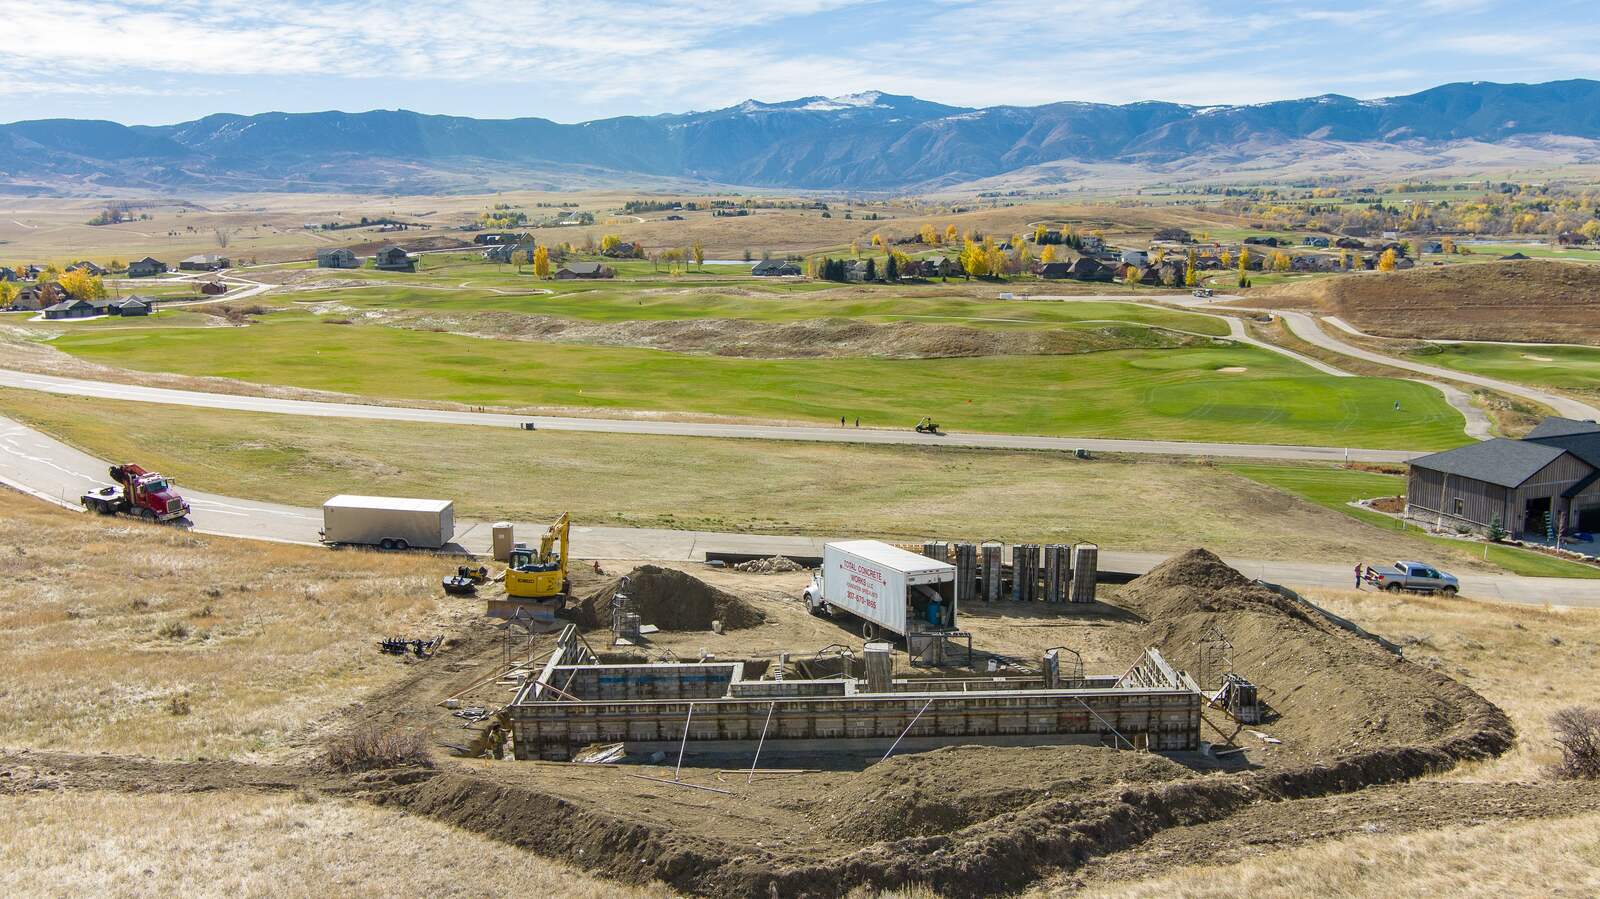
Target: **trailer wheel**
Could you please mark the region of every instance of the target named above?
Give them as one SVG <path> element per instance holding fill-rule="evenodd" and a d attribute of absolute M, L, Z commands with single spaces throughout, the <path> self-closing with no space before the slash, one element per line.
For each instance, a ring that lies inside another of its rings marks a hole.
<path fill-rule="evenodd" d="M 398 551 L 406 551 L 409 547 L 408 543 L 405 539 L 396 538 L 393 542 L 393 548 Z"/>
<path fill-rule="evenodd" d="M 379 541 L 378 546 L 381 550 L 387 551 L 391 551 L 395 549 L 395 542 L 388 538 L 384 538 Z"/>
<path fill-rule="evenodd" d="M 869 621 L 863 621 L 861 628 L 863 638 L 867 640 L 874 640 L 878 635 L 878 629 L 877 625 Z"/>

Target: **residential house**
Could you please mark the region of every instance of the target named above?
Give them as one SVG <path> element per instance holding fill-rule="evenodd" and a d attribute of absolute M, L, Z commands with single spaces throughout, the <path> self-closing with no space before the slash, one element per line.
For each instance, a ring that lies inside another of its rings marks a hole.
<path fill-rule="evenodd" d="M 584 279 L 599 279 L 615 277 L 615 270 L 598 262 L 569 262 L 555 272 L 554 277 L 559 280 Z"/>
<path fill-rule="evenodd" d="M 1334 242 L 1334 246 L 1341 249 L 1362 250 L 1366 248 L 1364 243 L 1360 240 L 1352 237 L 1341 237 Z"/>
<path fill-rule="evenodd" d="M 473 240 L 476 245 L 494 245 L 518 242 L 524 235 L 513 232 L 484 232 L 474 236 Z"/>
<path fill-rule="evenodd" d="M 108 308 L 109 313 L 125 317 L 147 316 L 154 310 L 154 301 L 145 297 L 131 296 L 121 300 L 113 302 Z"/>
<path fill-rule="evenodd" d="M 1497 438 L 1414 459 L 1409 464 L 1405 516 L 1438 527 L 1464 528 L 1485 533 L 1497 525 L 1510 534 L 1547 535 L 1547 528 L 1569 531 L 1600 531 L 1600 426 L 1596 422 L 1547 417 L 1523 439 Z"/>
<path fill-rule="evenodd" d="M 1306 236 L 1303 240 L 1303 245 L 1318 248 L 1329 248 L 1331 242 L 1327 237 L 1311 235 L 1313 236 Z"/>
<path fill-rule="evenodd" d="M 1279 238 L 1272 236 L 1252 236 L 1244 238 L 1243 243 L 1249 245 L 1277 247 L 1280 243 Z"/>
<path fill-rule="evenodd" d="M 54 283 L 47 283 L 40 285 L 36 284 L 22 288 L 12 305 L 15 309 L 27 311 L 40 311 L 52 305 L 68 298 L 64 290 Z"/>
<path fill-rule="evenodd" d="M 127 273 L 129 278 L 149 277 L 163 274 L 168 271 L 168 266 L 163 262 L 148 256 L 128 264 Z"/>
<path fill-rule="evenodd" d="M 1039 277 L 1052 280 L 1072 278 L 1072 263 L 1066 262 L 1051 262 L 1039 265 L 1037 271 Z"/>
<path fill-rule="evenodd" d="M 860 283 L 867 281 L 867 276 L 868 264 L 866 260 L 853 260 L 845 264 L 845 276 L 847 281 Z"/>
<path fill-rule="evenodd" d="M 80 260 L 71 264 L 66 267 L 65 271 L 83 271 L 94 276 L 103 276 L 108 273 L 106 269 L 90 261 L 84 260 Z"/>
<path fill-rule="evenodd" d="M 361 264 L 360 260 L 352 250 L 340 247 L 323 249 L 318 250 L 316 254 L 316 263 L 318 268 L 351 269 L 359 268 Z"/>
<path fill-rule="evenodd" d="M 180 261 L 179 269 L 183 271 L 218 271 L 229 267 L 229 259 L 218 254 L 208 253 L 188 257 Z"/>
<path fill-rule="evenodd" d="M 1101 252 L 1106 248 L 1103 239 L 1097 236 L 1089 235 L 1080 237 L 1080 248 L 1083 253 L 1096 253 Z"/>
<path fill-rule="evenodd" d="M 0 266 L 0 282 L 16 282 L 22 279 L 16 270 L 7 267 Z"/>
<path fill-rule="evenodd" d="M 67 299 L 54 304 L 44 309 L 43 314 L 44 318 L 53 320 L 66 319 L 85 318 L 105 314 L 104 307 L 98 307 L 90 301 L 78 299 Z"/>
<path fill-rule="evenodd" d="M 414 272 L 416 268 L 416 259 L 396 244 L 380 249 L 374 256 L 374 267 L 380 270 L 402 272 Z"/>
<path fill-rule="evenodd" d="M 220 295 L 226 292 L 228 288 L 226 284 L 217 280 L 208 280 L 201 283 L 199 289 L 203 295 L 212 296 Z"/>
<path fill-rule="evenodd" d="M 755 264 L 750 271 L 753 276 L 769 277 L 780 276 L 797 276 L 803 274 L 799 264 L 786 260 L 766 259 Z"/>
<path fill-rule="evenodd" d="M 1083 257 L 1071 263 L 1071 278 L 1082 281 L 1089 281 L 1110 282 L 1113 278 L 1113 269 L 1091 258 Z"/>
<path fill-rule="evenodd" d="M 1421 253 L 1426 253 L 1437 254 L 1443 252 L 1443 246 L 1440 241 L 1432 240 L 1419 241 L 1418 245 Z"/>
<path fill-rule="evenodd" d="M 1156 231 L 1153 237 L 1155 241 L 1187 244 L 1194 242 L 1189 232 L 1184 229 L 1176 227 L 1168 227 Z"/>
<path fill-rule="evenodd" d="M 1141 250 L 1128 249 L 1122 251 L 1120 255 L 1120 262 L 1127 264 L 1142 267 L 1149 264 L 1149 255 L 1147 251 Z"/>

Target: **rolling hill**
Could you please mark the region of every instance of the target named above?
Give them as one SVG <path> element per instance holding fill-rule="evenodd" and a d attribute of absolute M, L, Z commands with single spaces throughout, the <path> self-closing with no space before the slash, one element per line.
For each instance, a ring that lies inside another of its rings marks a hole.
<path fill-rule="evenodd" d="M 490 120 L 403 111 L 219 114 L 169 126 L 124 126 L 113 122 L 57 119 L 0 124 L 0 179 L 12 192 L 93 188 L 392 192 L 569 186 L 577 183 L 661 181 L 814 190 L 923 190 L 985 179 L 1060 162 L 1180 167 L 1201 156 L 1243 162 L 1299 145 L 1386 145 L 1412 148 L 1570 138 L 1561 151 L 1581 162 L 1600 158 L 1600 81 L 1571 80 L 1538 84 L 1457 83 L 1408 95 L 1370 100 L 1331 95 L 1242 106 L 1200 107 L 1155 101 L 1118 105 L 1066 102 L 1037 106 L 956 107 L 876 91 L 766 103 L 753 100 L 715 111 L 611 118 L 568 125 L 536 118 Z"/>

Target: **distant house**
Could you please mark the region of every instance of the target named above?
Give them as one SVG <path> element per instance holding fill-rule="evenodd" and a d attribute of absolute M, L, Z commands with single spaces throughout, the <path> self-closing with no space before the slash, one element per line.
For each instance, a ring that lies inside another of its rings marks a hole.
<path fill-rule="evenodd" d="M 416 260 L 402 248 L 398 246 L 390 245 L 377 251 L 374 257 L 374 267 L 380 270 L 403 272 L 414 272 L 416 268 Z"/>
<path fill-rule="evenodd" d="M 361 264 L 359 259 L 354 252 L 346 248 L 331 248 L 318 250 L 316 256 L 316 263 L 319 268 L 354 269 L 359 268 Z"/>
<path fill-rule="evenodd" d="M 769 277 L 782 276 L 797 276 L 803 273 L 800 266 L 791 261 L 774 259 L 769 259 L 756 263 L 750 271 L 753 276 Z"/>
<path fill-rule="evenodd" d="M 1148 251 L 1129 249 L 1121 252 L 1120 257 L 1120 261 L 1126 264 L 1137 266 L 1143 266 L 1148 264 L 1149 260 L 1149 256 Z"/>
<path fill-rule="evenodd" d="M 1361 250 L 1365 249 L 1365 244 L 1361 240 L 1351 237 L 1342 237 L 1333 242 L 1337 248 L 1355 250 Z"/>
<path fill-rule="evenodd" d="M 109 313 L 125 317 L 146 316 L 153 310 L 154 302 L 146 298 L 133 296 L 112 303 L 108 308 Z"/>
<path fill-rule="evenodd" d="M 855 260 L 847 263 L 845 267 L 845 276 L 847 281 L 854 282 L 865 282 L 867 279 L 867 271 L 868 265 L 867 261 L 861 260 Z"/>
<path fill-rule="evenodd" d="M 1156 231 L 1153 237 L 1154 241 L 1181 243 L 1193 243 L 1192 236 L 1184 229 L 1176 227 L 1168 227 Z"/>
<path fill-rule="evenodd" d="M 1072 263 L 1066 262 L 1051 262 L 1042 264 L 1038 268 L 1039 277 L 1052 280 L 1072 278 Z"/>
<path fill-rule="evenodd" d="M 87 300 L 75 299 L 67 299 L 43 309 L 44 318 L 53 320 L 83 318 L 104 314 L 103 308 L 97 308 L 95 304 Z"/>
<path fill-rule="evenodd" d="M 614 258 L 634 258 L 636 254 L 634 244 L 630 242 L 623 241 L 616 244 L 608 249 L 602 250 L 602 255 Z"/>
<path fill-rule="evenodd" d="M 102 276 L 108 273 L 106 269 L 90 261 L 84 260 L 80 260 L 71 264 L 66 267 L 65 271 L 82 271 L 94 276 Z"/>
<path fill-rule="evenodd" d="M 1546 527 L 1564 526 L 1564 530 L 1600 531 L 1600 424 L 1550 416 L 1521 439 L 1497 438 L 1414 459 L 1409 464 L 1405 516 L 1439 526 L 1458 526 L 1484 531 L 1497 524 L 1510 534 L 1547 534 Z"/>
<path fill-rule="evenodd" d="M 402 223 L 386 223 L 379 226 L 378 233 L 390 233 L 409 230 L 409 225 Z"/>
<path fill-rule="evenodd" d="M 0 266 L 0 282 L 15 282 L 20 280 L 19 274 L 14 270 L 8 267 Z"/>
<path fill-rule="evenodd" d="M 202 294 L 209 296 L 213 296 L 220 295 L 226 292 L 228 288 L 223 282 L 214 280 L 209 280 L 201 283 L 199 289 Z"/>
<path fill-rule="evenodd" d="M 614 277 L 615 273 L 614 269 L 597 262 L 571 262 L 564 265 L 554 273 L 554 277 L 559 280 L 586 279 L 601 279 Z"/>
<path fill-rule="evenodd" d="M 1243 243 L 1249 245 L 1253 245 L 1277 247 L 1280 243 L 1279 238 L 1272 236 L 1252 236 L 1244 238 Z"/>
<path fill-rule="evenodd" d="M 1437 254 L 1443 252 L 1443 246 L 1440 241 L 1428 240 L 1419 242 L 1419 252 Z"/>
<path fill-rule="evenodd" d="M 207 253 L 195 255 L 181 260 L 179 264 L 179 269 L 185 271 L 218 271 L 229 267 L 229 259 L 218 254 Z"/>
<path fill-rule="evenodd" d="M 128 264 L 127 274 L 129 278 L 148 277 L 168 272 L 168 266 L 163 262 L 148 256 Z"/>
<path fill-rule="evenodd" d="M 28 311 L 39 311 L 68 298 L 64 290 L 54 283 L 48 283 L 41 285 L 34 285 L 22 288 L 12 305 L 16 309 Z"/>
<path fill-rule="evenodd" d="M 1329 239 L 1326 237 L 1311 235 L 1313 236 L 1306 236 L 1303 240 L 1303 245 L 1318 248 L 1327 248 L 1331 245 Z"/>
<path fill-rule="evenodd" d="M 1113 273 L 1112 269 L 1093 259 L 1085 257 L 1074 261 L 1071 265 L 1071 278 L 1082 281 L 1094 281 L 1109 282 L 1113 280 Z"/>
<path fill-rule="evenodd" d="M 683 216 L 674 214 L 673 215 L 669 215 L 664 218 L 665 221 L 681 221 L 685 220 Z"/>
<path fill-rule="evenodd" d="M 499 263 L 513 263 L 520 253 L 531 264 L 533 255 L 536 248 L 534 239 L 529 235 L 524 235 L 521 240 L 492 246 L 483 253 L 483 258 L 489 261 Z"/>
<path fill-rule="evenodd" d="M 476 245 L 495 245 L 518 242 L 524 235 L 513 232 L 484 232 L 474 236 L 473 240 Z"/>
<path fill-rule="evenodd" d="M 1085 253 L 1095 253 L 1103 251 L 1105 247 L 1103 239 L 1097 236 L 1089 235 L 1080 237 L 1081 251 Z"/>

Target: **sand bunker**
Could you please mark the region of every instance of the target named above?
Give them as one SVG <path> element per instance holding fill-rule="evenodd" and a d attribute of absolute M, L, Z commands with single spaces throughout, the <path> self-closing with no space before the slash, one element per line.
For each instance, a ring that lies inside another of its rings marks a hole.
<path fill-rule="evenodd" d="M 1248 371 L 1247 367 L 1241 366 L 1229 366 L 1217 369 L 1217 371 L 1225 373 L 1240 373 Z"/>
<path fill-rule="evenodd" d="M 765 614 L 738 597 L 710 585 L 684 572 L 649 565 L 634 568 L 627 576 L 630 582 L 627 593 L 643 624 L 652 624 L 664 631 L 698 631 L 711 629 L 711 621 L 720 621 L 725 630 L 753 627 L 764 622 Z M 574 609 L 576 622 L 585 627 L 610 627 L 610 602 L 621 580 L 611 583 L 582 599 Z"/>
<path fill-rule="evenodd" d="M 1522 357 L 1529 360 L 1539 362 L 1551 362 L 1556 361 L 1551 357 L 1532 354 L 1522 354 Z"/>

